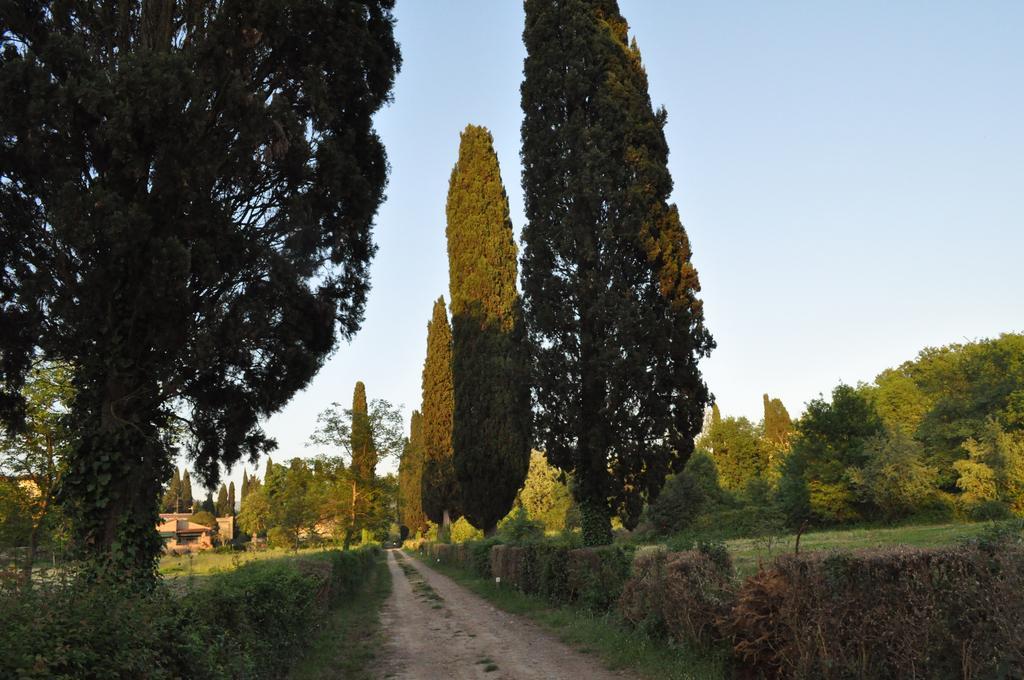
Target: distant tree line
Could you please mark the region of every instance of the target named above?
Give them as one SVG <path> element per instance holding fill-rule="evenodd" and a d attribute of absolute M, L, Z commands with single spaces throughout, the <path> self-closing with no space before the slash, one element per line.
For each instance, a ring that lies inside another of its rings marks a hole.
<path fill-rule="evenodd" d="M 1024 334 L 1006 334 L 994 339 L 922 350 L 915 359 L 880 373 L 872 383 L 836 386 L 828 398 L 812 399 L 799 419 L 791 422 L 781 402 L 764 397 L 764 419 L 757 424 L 741 417 L 722 417 L 716 404 L 697 443 L 697 454 L 681 475 L 670 481 L 665 494 L 647 513 L 662 530 L 677 530 L 700 522 L 700 514 L 732 519 L 754 531 L 752 516 L 776 518 L 792 527 L 882 521 L 972 519 L 994 519 L 1024 515 Z M 746 517 L 735 511 L 742 506 L 752 510 Z"/>

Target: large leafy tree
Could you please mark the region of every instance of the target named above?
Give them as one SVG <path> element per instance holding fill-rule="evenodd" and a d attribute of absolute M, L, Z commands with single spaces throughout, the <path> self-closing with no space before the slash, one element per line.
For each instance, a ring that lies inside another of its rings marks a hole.
<path fill-rule="evenodd" d="M 332 520 L 344 528 L 345 549 L 349 547 L 355 535 L 363 529 L 375 527 L 380 518 L 389 512 L 384 502 L 386 493 L 379 481 L 373 477 L 373 467 L 357 470 L 358 466 L 365 465 L 365 451 L 361 448 L 367 440 L 373 444 L 373 462 L 396 459 L 401 453 L 405 443 L 401 410 L 384 399 L 374 399 L 367 403 L 363 389 L 363 402 L 358 404 L 358 387 L 355 394 L 357 403 L 350 409 L 344 409 L 336 402 L 318 415 L 316 431 L 310 436 L 310 444 L 342 451 L 343 460 L 348 460 L 348 469 L 342 474 L 343 462 L 333 466 L 338 469 L 331 475 L 334 482 L 333 491 L 329 494 L 333 509 L 330 513 Z M 344 514 L 337 510 L 342 507 L 346 508 Z"/>
<path fill-rule="evenodd" d="M 530 451 L 529 435 L 530 399 L 525 370 L 521 309 L 516 283 L 516 252 L 507 198 L 490 132 L 486 128 L 470 125 L 462 132 L 458 160 L 451 174 L 447 203 L 447 228 L 453 345 L 454 420 L 452 434 L 453 462 L 461 493 L 462 509 L 469 522 L 489 535 L 495 531 L 498 521 L 509 512 L 528 471 Z"/>
<path fill-rule="evenodd" d="M 452 460 L 452 434 L 454 407 L 452 367 L 452 337 L 443 296 L 435 302 L 427 334 L 427 350 L 422 377 L 423 470 L 421 482 L 422 509 L 430 520 L 441 525 L 447 535 L 450 525 L 461 516 L 461 495 Z"/>
<path fill-rule="evenodd" d="M 527 222 L 523 232 L 522 278 L 525 316 L 530 334 L 537 433 L 552 464 L 574 473 L 574 491 L 579 502 L 585 543 L 610 542 L 610 514 L 615 511 L 629 528 L 638 522 L 643 505 L 657 496 L 668 473 L 680 471 L 691 453 L 709 395 L 698 369 L 698 360 L 710 353 L 714 342 L 705 328 L 697 273 L 691 262 L 691 248 L 675 206 L 668 202 L 673 183 L 667 168 L 668 149 L 664 133 L 666 112 L 652 108 L 638 48 L 629 42 L 628 27 L 614 0 L 526 0 L 522 141 L 523 181 Z"/>
<path fill-rule="evenodd" d="M 361 323 L 374 247 L 370 230 L 386 184 L 387 161 L 371 117 L 388 100 L 401 57 L 393 35 L 392 0 L 281 2 L 154 1 L 5 3 L 0 27 L 0 415 L 14 429 L 24 428 L 25 407 L 20 390 L 33 357 L 64 361 L 75 367 L 72 420 L 77 439 L 62 488 L 82 551 L 151 574 L 161 545 L 153 526 L 161 481 L 170 477 L 172 421 L 184 417 L 189 457 L 206 485 L 218 483 L 220 467 L 274 448 L 257 423 L 307 384 L 341 337 L 351 337 Z"/>
<path fill-rule="evenodd" d="M 69 407 L 74 397 L 69 366 L 38 361 L 32 368 L 22 389 L 26 406 L 25 427 L 17 432 L 0 426 L 0 474 L 9 484 L 7 496 L 14 506 L 7 513 L 0 509 L 0 523 L 6 523 L 7 515 L 16 515 L 24 518 L 26 539 L 29 549 L 23 571 L 26 580 L 31 579 L 31 569 L 38 548 L 48 527 L 52 528 L 59 513 L 56 507 L 56 493 L 60 482 L 65 474 L 73 440 L 67 417 Z"/>
<path fill-rule="evenodd" d="M 423 444 L 422 419 L 419 411 L 413 411 L 410 420 L 410 435 L 404 446 L 399 467 L 398 483 L 399 487 L 398 492 L 400 523 L 407 527 L 410 533 L 425 532 L 427 528 L 427 518 L 423 511 L 421 491 L 422 493 L 423 459 L 424 453 Z"/>

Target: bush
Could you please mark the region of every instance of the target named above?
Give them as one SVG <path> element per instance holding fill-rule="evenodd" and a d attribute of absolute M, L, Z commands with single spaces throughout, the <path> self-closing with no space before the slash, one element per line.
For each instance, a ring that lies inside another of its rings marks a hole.
<path fill-rule="evenodd" d="M 647 518 L 658 532 L 663 533 L 676 532 L 689 527 L 704 507 L 707 499 L 703 490 L 694 477 L 684 471 L 670 478 L 655 501 L 646 508 Z"/>
<path fill-rule="evenodd" d="M 1024 547 L 1017 543 L 977 543 L 950 548 L 929 550 L 902 548 L 858 552 L 850 554 L 815 554 L 780 557 L 772 567 L 746 580 L 726 624 L 733 637 L 735 654 L 752 673 L 770 677 L 832 678 L 933 677 L 1009 678 L 1024 675 L 1024 597 Z"/>
<path fill-rule="evenodd" d="M 544 525 L 538 521 L 530 520 L 527 511 L 520 505 L 499 527 L 499 535 L 505 540 L 511 543 L 521 543 L 543 539 L 545 530 Z"/>
<path fill-rule="evenodd" d="M 273 527 L 267 531 L 267 542 L 270 548 L 289 549 L 294 549 L 297 543 L 295 534 L 283 527 Z"/>
<path fill-rule="evenodd" d="M 163 583 L 151 589 L 114 580 L 79 580 L 67 586 L 39 585 L 30 591 L 0 593 L 0 650 L 0 677 L 39 678 L 119 677 L 124 678 L 281 678 L 312 637 L 325 609 L 351 595 L 373 567 L 376 553 L 369 551 L 329 552 L 313 557 L 259 561 L 205 579 L 202 588 L 178 598 Z"/>
<path fill-rule="evenodd" d="M 618 602 L 618 612 L 628 621 L 650 634 L 665 635 L 677 641 L 703 647 L 707 647 L 725 637 L 719 622 L 729 613 L 735 600 L 736 586 L 727 553 L 724 562 L 717 550 L 676 552 L 671 553 L 662 548 L 649 548 L 638 552 L 633 562 L 632 575 L 626 582 Z"/>
<path fill-rule="evenodd" d="M 596 611 L 606 611 L 612 608 L 617 601 L 629 574 L 630 559 L 622 549 L 616 546 L 595 547 L 569 550 L 567 554 L 566 571 L 567 599 L 573 602 L 578 602 L 587 608 Z"/>
<path fill-rule="evenodd" d="M 996 500 L 984 501 L 970 507 L 967 513 L 969 518 L 973 521 L 998 521 L 1007 520 L 1013 517 L 1012 513 L 1008 505 L 1003 502 Z"/>

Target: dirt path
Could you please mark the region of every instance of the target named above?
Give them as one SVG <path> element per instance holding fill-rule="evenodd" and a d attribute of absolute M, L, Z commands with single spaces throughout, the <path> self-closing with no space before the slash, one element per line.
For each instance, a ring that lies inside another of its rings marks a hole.
<path fill-rule="evenodd" d="M 497 609 L 481 598 L 423 564 L 395 550 L 388 550 L 388 564 L 393 580 L 392 592 L 383 609 L 381 618 L 388 642 L 383 654 L 382 677 L 414 680 L 477 679 L 553 680 L 557 679 L 602 680 L 633 678 L 629 673 L 608 671 L 595 659 L 569 648 L 532 622 Z"/>

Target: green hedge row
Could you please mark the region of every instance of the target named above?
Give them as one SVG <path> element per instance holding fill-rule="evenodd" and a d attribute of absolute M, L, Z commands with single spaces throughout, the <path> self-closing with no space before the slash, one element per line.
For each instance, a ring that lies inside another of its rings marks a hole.
<path fill-rule="evenodd" d="M 209 576 L 197 590 L 178 598 L 163 584 L 147 589 L 120 582 L 82 582 L 63 587 L 41 586 L 27 592 L 0 593 L 0 678 L 198 678 L 281 678 L 312 637 L 326 610 L 352 594 L 374 566 L 379 548 L 254 562 L 230 572 Z"/>

